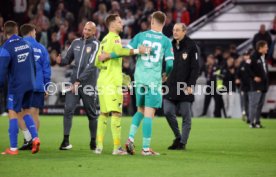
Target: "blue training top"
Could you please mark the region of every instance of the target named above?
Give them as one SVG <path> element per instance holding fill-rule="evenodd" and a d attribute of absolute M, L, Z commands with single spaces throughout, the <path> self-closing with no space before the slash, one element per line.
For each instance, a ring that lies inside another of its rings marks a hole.
<path fill-rule="evenodd" d="M 51 76 L 51 71 L 49 55 L 45 47 L 34 39 L 33 37 L 29 37 L 30 36 L 22 38 L 29 43 L 32 48 L 33 48 L 36 66 L 36 80 L 35 87 L 34 91 L 39 92 L 44 92 L 44 85 L 45 87 L 47 83 L 50 82 Z"/>
<path fill-rule="evenodd" d="M 2 46 L 0 50 L 0 86 L 3 86 L 5 80 L 8 75 L 8 86 L 9 94 L 20 93 L 24 93 L 24 92 L 33 90 L 35 85 L 35 63 L 33 50 L 27 42 L 17 35 L 12 35 Z"/>

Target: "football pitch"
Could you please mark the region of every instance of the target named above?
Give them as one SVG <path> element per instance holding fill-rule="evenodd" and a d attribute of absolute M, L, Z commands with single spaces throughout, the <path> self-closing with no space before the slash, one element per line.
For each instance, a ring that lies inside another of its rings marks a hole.
<path fill-rule="evenodd" d="M 276 120 L 263 120 L 264 129 L 251 129 L 243 122 L 239 119 L 223 119 L 201 118 L 193 118 L 192 123 L 192 128 L 188 145 L 186 151 L 170 151 L 166 148 L 172 143 L 173 135 L 165 119 L 163 118 L 155 118 L 153 125 L 152 149 L 162 154 L 159 156 L 149 156 L 145 157 L 140 154 L 142 140 L 141 136 L 142 132 L 140 127 L 135 140 L 137 154 L 133 156 L 115 156 L 111 155 L 113 149 L 109 119 L 104 146 L 104 150 L 102 155 L 96 155 L 89 148 L 89 137 L 88 122 L 85 117 L 74 117 L 70 140 L 74 149 L 67 151 L 60 151 L 58 149 L 63 137 L 63 121 L 62 116 L 41 116 L 41 128 L 39 133 L 41 141 L 41 150 L 38 154 L 32 155 L 30 151 L 20 151 L 20 154 L 16 156 L 0 156 L 0 177 L 20 177 L 24 176 L 33 177 L 276 177 Z M 5 117 L 0 117 L 0 150 L 2 151 L 9 145 L 8 134 L 8 119 Z M 129 117 L 124 117 L 122 121 L 122 144 L 125 143 L 131 121 Z M 19 135 L 19 146 L 22 145 L 23 138 L 21 132 Z"/>

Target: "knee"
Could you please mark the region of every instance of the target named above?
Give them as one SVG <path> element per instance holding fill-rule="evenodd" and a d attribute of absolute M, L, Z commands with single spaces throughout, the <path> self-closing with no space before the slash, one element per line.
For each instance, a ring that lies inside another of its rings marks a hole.
<path fill-rule="evenodd" d="M 65 103 L 65 107 L 64 110 L 65 114 L 71 114 L 69 115 L 74 114 L 75 108 L 75 106 L 71 105 L 66 105 Z"/>

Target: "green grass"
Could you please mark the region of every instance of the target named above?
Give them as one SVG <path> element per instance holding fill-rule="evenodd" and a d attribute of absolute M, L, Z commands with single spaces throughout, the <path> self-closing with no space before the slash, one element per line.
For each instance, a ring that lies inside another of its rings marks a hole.
<path fill-rule="evenodd" d="M 263 120 L 264 129 L 250 129 L 245 123 L 240 120 L 234 119 L 193 119 L 191 132 L 188 146 L 186 151 L 168 151 L 167 147 L 172 143 L 173 135 L 165 119 L 157 118 L 154 120 L 153 129 L 152 148 L 162 154 L 160 156 L 146 157 L 140 155 L 141 143 L 141 130 L 138 131 L 136 139 L 136 148 L 138 152 L 136 156 L 112 156 L 112 143 L 110 125 L 110 121 L 107 131 L 104 147 L 104 154 L 95 156 L 89 148 L 89 134 L 87 120 L 85 117 L 75 117 L 70 140 L 73 145 L 73 149 L 69 151 L 59 151 L 58 148 L 63 138 L 62 117 L 58 116 L 56 117 L 41 117 L 41 123 L 40 138 L 42 143 L 41 150 L 38 154 L 32 155 L 30 151 L 26 152 L 22 152 L 17 156 L 0 156 L 0 177 L 19 177 L 23 176 L 46 177 L 109 177 L 215 177 L 275 177 L 276 173 L 276 120 Z M 7 129 L 8 125 L 8 119 L 0 117 L 0 150 L 4 150 L 9 145 Z M 126 140 L 131 120 L 130 118 L 123 118 L 122 123 L 122 144 Z M 20 132 L 19 141 L 20 146 L 22 143 L 22 136 Z"/>

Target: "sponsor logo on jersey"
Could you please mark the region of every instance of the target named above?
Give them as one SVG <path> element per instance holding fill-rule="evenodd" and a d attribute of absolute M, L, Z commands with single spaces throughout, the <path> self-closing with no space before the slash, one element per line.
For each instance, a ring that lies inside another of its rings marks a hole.
<path fill-rule="evenodd" d="M 24 53 L 17 56 L 18 62 L 19 63 L 25 62 L 29 54 L 28 52 L 26 53 Z"/>
<path fill-rule="evenodd" d="M 42 53 L 41 49 L 37 48 L 33 48 L 34 50 L 34 52 L 38 53 Z"/>
<path fill-rule="evenodd" d="M 27 44 L 26 45 L 22 45 L 17 47 L 15 47 L 14 51 L 16 52 L 22 50 L 30 48 L 29 47 Z"/>
<path fill-rule="evenodd" d="M 34 55 L 35 59 L 35 61 L 38 61 L 40 58 L 40 56 L 38 55 Z"/>
<path fill-rule="evenodd" d="M 120 44 L 121 43 L 120 39 L 116 39 L 115 42 L 115 44 Z"/>

